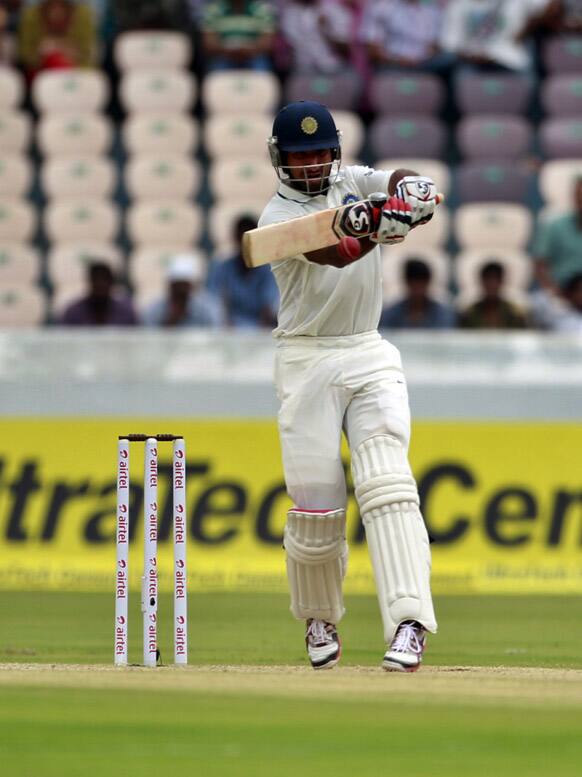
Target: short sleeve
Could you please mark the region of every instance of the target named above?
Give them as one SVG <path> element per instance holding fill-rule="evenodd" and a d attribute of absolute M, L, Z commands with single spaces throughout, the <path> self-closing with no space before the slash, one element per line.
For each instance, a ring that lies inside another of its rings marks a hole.
<path fill-rule="evenodd" d="M 258 226 L 261 227 L 272 224 L 284 222 L 288 220 L 306 215 L 304 210 L 299 203 L 294 203 L 288 200 L 281 200 L 281 202 L 271 201 L 264 210 L 259 219 Z"/>
<path fill-rule="evenodd" d="M 361 195 L 365 198 L 376 192 L 388 193 L 388 186 L 393 170 L 378 170 L 365 166 L 351 166 L 345 169 L 353 180 Z"/>

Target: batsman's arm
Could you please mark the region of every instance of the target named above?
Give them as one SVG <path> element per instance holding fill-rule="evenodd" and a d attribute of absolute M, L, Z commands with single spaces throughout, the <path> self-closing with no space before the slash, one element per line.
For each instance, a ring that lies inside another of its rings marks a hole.
<path fill-rule="evenodd" d="M 342 268 L 355 261 L 361 258 L 371 251 L 376 245 L 368 236 L 360 238 L 350 237 L 344 237 L 335 245 L 331 246 L 304 254 L 306 258 L 310 261 L 320 265 L 330 265 L 338 268 Z"/>
<path fill-rule="evenodd" d="M 396 194 L 396 188 L 398 183 L 404 178 L 408 176 L 419 176 L 420 174 L 413 170 L 404 168 L 400 168 L 393 171 L 389 180 L 388 187 L 388 194 L 392 196 Z"/>

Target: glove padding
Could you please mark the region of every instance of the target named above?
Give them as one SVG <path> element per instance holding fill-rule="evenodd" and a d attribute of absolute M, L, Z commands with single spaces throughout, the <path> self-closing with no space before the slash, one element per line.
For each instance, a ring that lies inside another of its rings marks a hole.
<path fill-rule="evenodd" d="M 437 189 L 435 183 L 431 178 L 424 176 L 405 176 L 400 180 L 396 186 L 395 192 L 397 197 L 403 200 L 411 206 L 412 213 L 411 228 L 427 223 L 432 218 L 437 202 Z"/>
<path fill-rule="evenodd" d="M 402 242 L 408 233 L 411 227 L 412 207 L 402 199 L 393 196 L 388 198 L 378 213 L 378 217 L 376 231 L 370 235 L 370 239 L 374 242 L 384 244 L 396 244 Z"/>

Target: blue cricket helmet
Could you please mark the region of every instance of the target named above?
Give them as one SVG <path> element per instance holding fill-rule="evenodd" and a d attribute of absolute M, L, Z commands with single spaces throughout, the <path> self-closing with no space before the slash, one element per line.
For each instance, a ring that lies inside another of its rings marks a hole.
<path fill-rule="evenodd" d="M 274 121 L 272 134 L 280 151 L 288 151 L 292 152 L 326 148 L 340 148 L 340 137 L 333 118 L 329 110 L 322 104 L 312 101 L 300 101 L 288 104 L 279 111 Z"/>
<path fill-rule="evenodd" d="M 267 140 L 271 160 L 280 181 L 311 194 L 325 193 L 337 176 L 341 162 L 341 134 L 338 130 L 331 114 L 327 107 L 315 101 L 300 101 L 291 103 L 281 109 L 274 119 L 272 136 Z M 327 149 L 332 150 L 333 172 L 322 177 L 321 186 L 318 190 L 309 189 L 307 185 L 291 178 L 287 164 L 287 153 L 316 150 Z"/>

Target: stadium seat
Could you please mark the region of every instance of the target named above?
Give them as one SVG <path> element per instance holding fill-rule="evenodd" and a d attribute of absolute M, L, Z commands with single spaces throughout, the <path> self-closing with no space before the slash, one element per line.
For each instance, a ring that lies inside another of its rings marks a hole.
<path fill-rule="evenodd" d="M 90 242 L 78 243 L 59 243 L 53 245 L 47 256 L 47 273 L 50 281 L 54 288 L 74 287 L 81 290 L 86 282 L 86 269 L 89 261 L 103 261 L 110 265 L 116 274 L 121 275 L 123 271 L 123 265 L 121 253 L 117 247 L 110 243 Z"/>
<path fill-rule="evenodd" d="M 133 31 L 121 33 L 116 39 L 114 45 L 114 57 L 116 65 L 121 71 L 155 69 L 180 69 L 188 67 L 192 55 L 190 38 L 186 34 L 178 32 L 156 30 L 154 31 Z"/>
<path fill-rule="evenodd" d="M 444 87 L 440 78 L 432 74 L 387 72 L 374 75 L 370 85 L 370 99 L 372 107 L 376 113 L 395 115 L 437 114 L 441 109 L 444 101 Z"/>
<path fill-rule="evenodd" d="M 388 158 L 377 161 L 374 165 L 375 169 L 392 170 L 400 168 L 413 170 L 422 175 L 426 175 L 434 180 L 437 186 L 439 192 L 448 195 L 451 187 L 451 177 L 449 167 L 443 161 L 432 159 L 406 158 Z"/>
<path fill-rule="evenodd" d="M 354 71 L 347 71 L 331 75 L 314 75 L 297 73 L 289 76 L 286 85 L 286 102 L 302 100 L 310 100 L 322 103 L 332 110 L 356 110 L 361 97 L 362 87 L 359 77 Z"/>
<path fill-rule="evenodd" d="M 169 152 L 156 154 L 136 154 L 130 158 L 125 168 L 124 179 L 129 196 L 134 199 L 163 200 L 167 198 L 179 200 L 192 198 L 199 189 L 201 178 L 201 171 L 198 163 L 194 160 L 185 156 Z"/>
<path fill-rule="evenodd" d="M 410 249 L 402 245 L 396 246 L 382 246 L 382 272 L 383 300 L 384 304 L 390 304 L 403 297 L 405 293 L 405 285 L 403 279 L 403 272 L 406 261 L 413 259 L 418 259 L 426 263 L 432 271 L 430 294 L 440 301 L 448 302 L 449 294 L 450 272 L 450 261 L 447 254 L 437 249 L 431 248 L 418 248 Z"/>
<path fill-rule="evenodd" d="M 530 169 L 524 164 L 517 164 L 506 161 L 470 161 L 463 163 L 457 167 L 455 175 L 455 192 L 459 204 L 469 203 L 510 202 L 526 204 L 530 201 L 534 178 Z"/>
<path fill-rule="evenodd" d="M 135 246 L 142 247 L 148 246 L 191 245 L 197 243 L 201 236 L 202 226 L 202 216 L 200 210 L 195 206 L 185 202 L 161 200 L 163 201 L 140 201 L 132 205 L 126 212 L 126 221 L 128 233 L 131 241 Z"/>
<path fill-rule="evenodd" d="M 582 73 L 579 74 L 558 74 L 546 77 L 541 83 L 540 92 L 541 103 L 545 112 L 554 117 L 582 117 Z"/>
<path fill-rule="evenodd" d="M 13 110 L 0 108 L 0 154 L 4 154 L 21 153 L 25 152 L 29 145 L 31 136 L 31 123 L 29 115 L 22 112 Z"/>
<path fill-rule="evenodd" d="M 266 200 L 235 200 L 216 205 L 209 210 L 208 223 L 209 237 L 213 244 L 214 254 L 226 255 L 234 250 L 233 233 L 235 223 L 238 218 L 244 215 L 248 215 L 258 220 L 266 204 Z"/>
<path fill-rule="evenodd" d="M 352 111 L 334 110 L 332 113 L 337 129 L 342 133 L 341 143 L 342 151 L 342 158 L 346 160 L 358 159 L 364 143 L 365 137 L 365 128 L 362 120 L 357 113 Z"/>
<path fill-rule="evenodd" d="M 369 128 L 369 140 L 374 158 L 398 157 L 441 158 L 445 152 L 446 132 L 444 124 L 436 118 L 427 116 L 384 116 L 375 120 Z"/>
<path fill-rule="evenodd" d="M 54 243 L 71 242 L 83 242 L 87 241 L 109 243 L 116 239 L 119 228 L 119 215 L 116 207 L 111 203 L 103 199 L 93 198 L 75 198 L 73 199 L 56 199 L 49 203 L 44 213 L 44 225 L 46 234 L 50 242 Z"/>
<path fill-rule="evenodd" d="M 518 116 L 487 116 L 477 115 L 463 118 L 457 125 L 456 134 L 456 140 L 460 153 L 467 159 L 502 159 L 515 160 L 531 151 L 532 139 L 532 130 L 529 122 Z"/>
<path fill-rule="evenodd" d="M 542 164 L 539 171 L 538 180 L 539 189 L 543 200 L 547 205 L 563 210 L 570 210 L 572 206 L 573 185 L 578 178 L 582 178 L 582 158 L 573 158 L 549 161 Z"/>
<path fill-rule="evenodd" d="M 37 250 L 24 243 L 0 243 L 0 288 L 12 286 L 30 286 L 36 283 L 40 274 L 40 259 Z"/>
<path fill-rule="evenodd" d="M 0 66 L 0 111 L 3 115 L 5 111 L 16 109 L 21 103 L 24 97 L 25 90 L 23 77 L 17 70 L 10 67 Z"/>
<path fill-rule="evenodd" d="M 538 225 L 560 217 L 572 211 L 571 207 L 567 207 L 555 205 L 548 205 L 539 209 L 536 214 L 536 224 Z"/>
<path fill-rule="evenodd" d="M 183 71 L 165 70 L 129 71 L 122 77 L 119 92 L 122 106 L 127 113 L 177 113 L 189 111 L 196 98 L 196 84 L 191 74 Z"/>
<path fill-rule="evenodd" d="M 40 119 L 37 130 L 37 142 L 42 155 L 75 156 L 101 155 L 107 153 L 112 141 L 112 130 L 110 121 L 100 114 L 65 114 L 47 115 Z"/>
<path fill-rule="evenodd" d="M 480 74 L 464 74 L 454 80 L 455 99 L 457 107 L 462 114 L 476 114 L 497 115 L 524 114 L 527 110 L 532 90 L 531 80 L 528 76 L 516 73 Z"/>
<path fill-rule="evenodd" d="M 112 196 L 116 182 L 116 171 L 113 165 L 109 160 L 96 156 L 87 157 L 49 157 L 42 167 L 41 172 L 42 187 L 45 195 L 50 198 L 107 198 Z"/>
<path fill-rule="evenodd" d="M 202 98 L 208 116 L 216 114 L 245 115 L 257 116 L 261 114 L 271 116 L 275 110 L 280 100 L 280 89 L 278 80 L 273 73 L 245 70 L 233 70 L 212 72 L 205 77 L 202 87 Z"/>
<path fill-rule="evenodd" d="M 271 134 L 272 126 L 272 121 L 270 117 L 262 115 L 250 116 L 243 115 L 239 116 L 217 114 L 209 117 L 206 122 L 204 129 L 204 143 L 207 154 L 213 159 L 223 159 L 237 157 L 255 157 L 269 160 L 267 141 Z"/>
<path fill-rule="evenodd" d="M 277 180 L 275 172 L 268 162 L 251 158 L 235 159 L 217 160 L 210 169 L 209 179 L 212 194 L 216 201 L 225 202 L 243 201 L 250 196 L 254 199 L 263 199 L 265 203 L 275 194 L 277 187 Z"/>
<path fill-rule="evenodd" d="M 582 117 L 578 118 L 551 118 L 542 122 L 539 131 L 539 143 L 543 156 L 548 159 L 560 159 L 576 157 L 582 157 Z"/>
<path fill-rule="evenodd" d="M 32 86 L 32 97 L 35 108 L 42 113 L 73 112 L 82 113 L 86 112 L 93 113 L 104 109 L 109 96 L 109 86 L 106 76 L 98 70 L 74 69 L 72 70 L 58 70 L 42 71 L 35 79 Z"/>
<path fill-rule="evenodd" d="M 197 254 L 202 256 L 201 252 L 184 243 L 185 244 L 170 244 L 151 247 L 147 246 L 134 251 L 129 257 L 130 279 L 132 287 L 138 291 L 138 295 L 161 296 L 166 285 L 166 276 L 168 268 L 173 258 L 181 254 Z"/>
<path fill-rule="evenodd" d="M 0 152 L 0 192 L 3 197 L 14 198 L 20 198 L 26 196 L 30 188 L 32 177 L 32 167 L 27 157 L 21 154 L 7 154 Z"/>
<path fill-rule="evenodd" d="M 435 217 L 426 224 L 413 229 L 409 232 L 405 239 L 406 247 L 410 249 L 421 248 L 443 248 L 446 244 L 448 240 L 450 227 L 450 214 L 446 205 L 439 205 Z"/>
<path fill-rule="evenodd" d="M 17 327 L 30 327 L 37 326 L 43 322 L 46 315 L 46 299 L 39 289 L 33 286 L 1 286 L 0 291 L 0 328 Z"/>
<path fill-rule="evenodd" d="M 493 261 L 500 263 L 505 269 L 504 293 L 511 300 L 523 306 L 526 301 L 526 296 L 532 281 L 533 264 L 528 255 L 518 250 L 482 248 L 478 250 L 466 251 L 457 255 L 453 263 L 455 284 L 458 290 L 456 301 L 457 305 L 463 306 L 474 301 L 480 295 L 480 286 L 479 273 L 484 265 Z"/>
<path fill-rule="evenodd" d="M 36 226 L 36 220 L 35 213 L 32 207 L 23 200 L 19 199 L 2 197 L 0 200 L 0 243 L 27 243 L 32 239 Z"/>
<path fill-rule="evenodd" d="M 162 153 L 191 154 L 195 150 L 198 140 L 198 125 L 192 117 L 186 114 L 150 113 L 146 114 L 131 114 L 123 125 L 123 141 L 126 151 L 131 154 L 153 154 Z"/>
<path fill-rule="evenodd" d="M 582 73 L 582 36 L 573 34 L 553 37 L 545 40 L 542 49 L 542 61 L 545 68 L 550 74 L 555 73 Z"/>
<path fill-rule="evenodd" d="M 461 249 L 479 249 L 483 248 L 500 249 L 525 249 L 532 233 L 532 215 L 530 210 L 519 204 L 501 203 L 492 202 L 487 204 L 469 204 L 459 206 L 455 213 L 454 225 L 455 237 Z"/>

